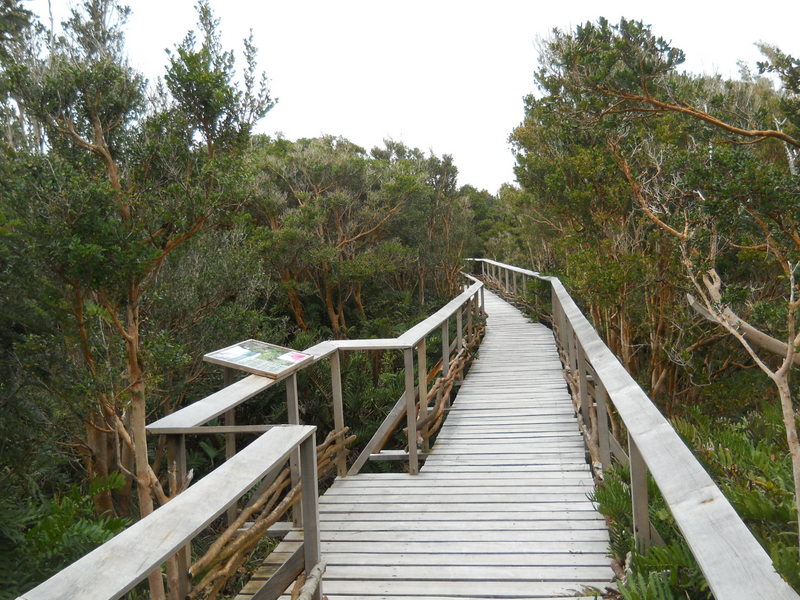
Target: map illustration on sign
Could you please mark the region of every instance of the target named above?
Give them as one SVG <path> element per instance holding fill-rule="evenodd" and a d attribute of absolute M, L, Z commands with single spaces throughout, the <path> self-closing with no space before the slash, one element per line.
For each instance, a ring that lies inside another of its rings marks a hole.
<path fill-rule="evenodd" d="M 297 369 L 301 365 L 307 361 L 313 359 L 311 355 L 300 352 L 287 348 L 251 339 L 204 355 L 205 361 L 229 367 L 272 378 L 277 378 Z"/>

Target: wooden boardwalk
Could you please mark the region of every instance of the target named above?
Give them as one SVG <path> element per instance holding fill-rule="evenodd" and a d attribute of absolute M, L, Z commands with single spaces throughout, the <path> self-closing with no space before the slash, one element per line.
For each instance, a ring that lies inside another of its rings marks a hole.
<path fill-rule="evenodd" d="M 593 484 L 551 330 L 526 320 L 519 311 L 487 291 L 485 304 L 489 317 L 486 337 L 420 474 L 362 474 L 338 480 L 320 499 L 321 550 L 328 566 L 323 581 L 323 592 L 331 600 L 409 598 L 420 600 L 482 598 L 550 598 L 579 595 L 591 588 L 605 589 L 613 575 L 607 556 L 608 536 L 604 521 L 587 498 Z M 289 550 L 296 542 L 298 534 L 290 533 L 283 545 Z"/>

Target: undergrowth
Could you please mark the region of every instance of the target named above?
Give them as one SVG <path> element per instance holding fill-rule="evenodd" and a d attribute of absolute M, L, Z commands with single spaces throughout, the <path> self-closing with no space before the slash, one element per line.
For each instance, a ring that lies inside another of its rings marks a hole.
<path fill-rule="evenodd" d="M 101 492 L 120 488 L 124 483 L 123 475 L 116 473 L 108 477 L 92 481 L 86 490 L 74 484 L 65 493 L 49 498 L 13 498 L 10 494 L 0 499 L 0 600 L 15 598 L 34 585 L 60 570 L 123 530 L 129 523 L 128 519 L 96 514 L 91 497 Z M 4 485 L 4 478 L 0 476 L 0 486 Z"/>
<path fill-rule="evenodd" d="M 673 424 L 772 559 L 776 569 L 796 590 L 800 590 L 800 565 L 797 542 L 797 517 L 794 510 L 791 466 L 780 417 L 774 408 L 768 406 L 737 420 L 715 419 L 696 411 L 689 412 L 686 417 L 673 419 Z M 692 553 L 679 531 L 674 520 L 654 482 L 648 477 L 649 509 L 650 522 L 665 543 L 641 552 L 635 548 L 631 512 L 630 475 L 627 467 L 616 465 L 605 471 L 605 485 L 597 488 L 591 498 L 598 503 L 600 512 L 609 520 L 610 554 L 625 566 L 628 576 L 618 587 L 620 596 L 626 600 L 709 599 L 713 597 Z"/>

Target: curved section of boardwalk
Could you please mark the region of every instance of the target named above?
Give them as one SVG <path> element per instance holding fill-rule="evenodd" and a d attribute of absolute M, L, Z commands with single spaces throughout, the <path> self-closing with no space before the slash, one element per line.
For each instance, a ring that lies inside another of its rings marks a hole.
<path fill-rule="evenodd" d="M 322 552 L 328 563 L 322 591 L 331 600 L 389 598 L 414 598 L 418 600 L 481 598 L 548 598 L 580 595 L 590 588 L 603 589 L 613 577 L 607 556 L 608 536 L 603 520 L 586 497 L 593 485 L 551 330 L 528 321 L 518 310 L 488 292 L 485 305 L 489 318 L 486 337 L 420 475 L 392 474 L 363 474 L 338 480 L 320 499 Z"/>

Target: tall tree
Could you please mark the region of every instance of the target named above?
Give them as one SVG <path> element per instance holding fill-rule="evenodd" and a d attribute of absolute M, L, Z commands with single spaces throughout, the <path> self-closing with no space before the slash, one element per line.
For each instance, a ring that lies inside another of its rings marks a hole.
<path fill-rule="evenodd" d="M 147 299 L 169 257 L 213 224 L 229 218 L 230 210 L 241 203 L 237 182 L 244 176 L 240 158 L 252 124 L 272 107 L 265 85 L 254 89 L 255 55 L 251 43 L 246 44 L 249 78 L 242 92 L 233 80 L 233 59 L 219 47 L 217 25 L 205 2 L 198 5 L 204 42 L 195 54 L 186 40 L 171 65 L 168 81 L 174 84 L 175 102 L 164 96 L 154 104 L 148 96 L 145 79 L 126 63 L 123 30 L 129 10 L 113 0 L 89 0 L 70 14 L 61 37 L 47 35 L 48 55 L 14 71 L 10 88 L 42 126 L 48 145 L 46 154 L 21 156 L 9 165 L 16 180 L 23 183 L 10 191 L 8 203 L 29 243 L 27 247 L 59 294 L 58 309 L 70 360 L 84 370 L 86 462 L 90 476 L 102 476 L 119 467 L 135 478 L 140 515 L 153 510 L 153 495 L 167 500 L 149 463 L 145 425 L 150 387 L 146 365 L 145 330 Z M 179 93 L 196 82 L 208 95 L 227 99 L 220 105 L 198 107 Z M 110 493 L 98 496 L 98 510 L 113 510 Z M 195 131 L 205 136 L 202 147 L 195 142 Z"/>
<path fill-rule="evenodd" d="M 781 94 L 774 93 L 764 80 L 724 81 L 719 78 L 692 77 L 675 71 L 683 60 L 683 52 L 651 33 L 650 28 L 638 22 L 623 20 L 615 26 L 602 19 L 596 24 L 588 23 L 567 34 L 557 30 L 543 46 L 543 65 L 538 77 L 564 107 L 560 113 L 584 129 L 596 132 L 626 184 L 635 207 L 674 246 L 701 314 L 718 324 L 738 341 L 755 364 L 773 381 L 779 396 L 795 480 L 796 511 L 800 513 L 800 451 L 791 381 L 798 343 L 799 288 L 795 277 L 800 247 L 800 183 L 795 172 L 798 147 L 797 61 L 773 48 L 764 47 L 768 59 L 761 68 L 779 73 L 785 85 Z"/>

